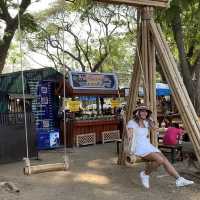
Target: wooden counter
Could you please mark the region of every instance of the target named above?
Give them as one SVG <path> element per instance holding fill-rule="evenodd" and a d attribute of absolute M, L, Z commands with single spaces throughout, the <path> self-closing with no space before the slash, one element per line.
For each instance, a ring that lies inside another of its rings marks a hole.
<path fill-rule="evenodd" d="M 67 120 L 69 121 L 65 123 L 66 127 L 66 141 L 67 147 L 72 147 L 75 143 L 76 134 L 77 135 L 81 134 L 96 133 L 96 143 L 101 143 L 102 141 L 102 136 L 101 134 L 103 131 L 120 130 L 120 133 L 122 127 L 120 118 L 116 117 L 111 118 L 113 119 L 106 119 L 86 120 L 72 120 L 74 119 Z M 63 121 L 61 121 L 61 140 L 62 144 L 64 142 L 63 126 Z"/>

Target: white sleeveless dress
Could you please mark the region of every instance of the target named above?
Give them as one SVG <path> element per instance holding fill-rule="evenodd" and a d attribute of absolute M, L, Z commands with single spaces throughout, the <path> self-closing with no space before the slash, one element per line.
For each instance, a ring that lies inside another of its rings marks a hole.
<path fill-rule="evenodd" d="M 138 156 L 143 157 L 151 153 L 156 152 L 160 152 L 158 148 L 157 148 L 151 144 L 149 138 L 148 139 L 148 134 L 149 128 L 148 130 L 149 125 L 147 121 L 144 121 L 144 123 L 145 127 L 143 128 L 139 127 L 139 124 L 134 121 L 135 120 L 130 120 L 127 125 L 127 128 L 129 128 L 133 129 L 133 134 L 135 134 L 134 138 L 131 143 L 131 153 L 132 153 Z"/>

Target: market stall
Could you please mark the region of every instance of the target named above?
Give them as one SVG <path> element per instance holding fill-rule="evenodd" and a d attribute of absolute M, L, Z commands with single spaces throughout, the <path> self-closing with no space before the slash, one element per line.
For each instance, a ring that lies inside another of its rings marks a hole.
<path fill-rule="evenodd" d="M 169 84 L 161 83 L 156 83 L 156 99 L 157 115 L 157 119 L 160 127 L 162 123 L 165 123 L 165 126 L 167 126 L 173 122 L 175 121 L 181 123 L 181 119 L 177 109 L 176 108 L 175 103 L 172 97 L 172 92 L 168 85 Z M 139 87 L 138 98 L 137 104 L 138 106 L 141 102 L 144 96 L 144 91 L 143 87 Z M 125 88 L 121 89 L 121 96 L 125 97 L 125 101 L 126 101 L 129 94 L 129 88 Z"/>
<path fill-rule="evenodd" d="M 107 141 L 120 137 L 121 122 L 119 114 L 118 87 L 118 81 L 116 75 L 112 73 L 91 73 L 73 72 L 68 73 L 68 79 L 66 82 L 66 97 L 64 101 L 64 108 L 67 118 L 65 123 L 62 116 L 60 121 L 61 133 L 61 141 L 64 142 L 63 135 L 63 121 L 67 131 L 67 135 L 66 142 L 68 147 L 71 147 L 76 144 L 77 146 L 86 144 L 99 143 L 103 143 L 107 136 Z M 60 90 L 58 87 L 57 93 L 63 96 L 63 84 L 61 81 Z"/>

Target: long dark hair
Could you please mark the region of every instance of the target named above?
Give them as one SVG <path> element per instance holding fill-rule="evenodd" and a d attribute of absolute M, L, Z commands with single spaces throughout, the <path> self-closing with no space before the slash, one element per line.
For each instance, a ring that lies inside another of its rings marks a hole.
<path fill-rule="evenodd" d="M 147 123 L 148 122 L 150 128 L 154 128 L 156 124 L 155 123 L 151 117 L 151 115 L 149 112 L 146 118 Z M 138 110 L 133 116 L 133 120 L 139 125 L 140 115 L 140 111 L 142 110 Z"/>

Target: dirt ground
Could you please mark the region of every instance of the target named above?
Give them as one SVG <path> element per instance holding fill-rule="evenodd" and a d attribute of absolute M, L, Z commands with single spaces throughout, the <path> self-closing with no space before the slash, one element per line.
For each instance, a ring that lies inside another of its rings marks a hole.
<path fill-rule="evenodd" d="M 69 171 L 51 172 L 27 176 L 23 175 L 22 171 L 24 163 L 20 162 L 10 164 L 0 165 L 0 181 L 11 181 L 20 189 L 19 193 L 10 192 L 4 188 L 0 188 L 0 200 L 56 200 L 108 200 L 128 200 L 132 199 L 139 200 L 200 200 L 200 180 L 198 177 L 187 174 L 188 170 L 182 162 L 175 163 L 175 167 L 187 177 L 195 181 L 195 185 L 177 189 L 175 186 L 175 180 L 171 177 L 167 176 L 162 168 L 153 174 L 150 180 L 151 182 L 151 189 L 147 190 L 142 187 L 138 174 L 143 169 L 144 165 L 143 163 L 133 167 L 120 166 L 116 164 L 117 157 L 114 143 L 107 143 L 98 145 L 79 148 L 74 148 L 70 153 L 71 162 Z M 39 164 L 47 162 L 62 162 L 63 152 L 62 148 L 57 150 L 47 151 L 40 153 L 41 161 L 33 161 L 33 164 Z"/>

